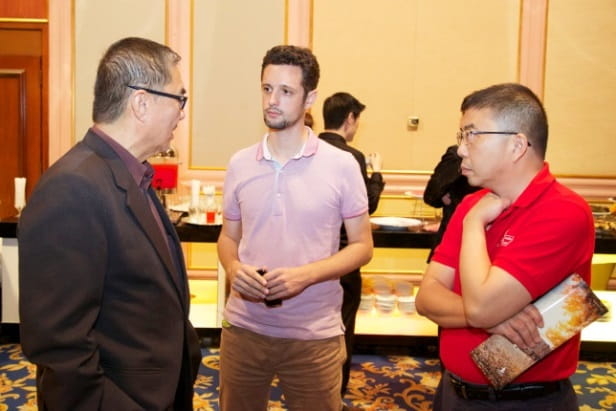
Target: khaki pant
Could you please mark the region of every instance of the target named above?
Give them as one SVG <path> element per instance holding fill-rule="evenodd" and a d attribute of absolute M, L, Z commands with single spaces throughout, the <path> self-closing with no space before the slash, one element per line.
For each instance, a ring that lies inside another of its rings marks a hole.
<path fill-rule="evenodd" d="M 261 335 L 238 327 L 230 326 L 222 329 L 220 356 L 220 385 L 219 402 L 221 411 L 262 411 L 267 409 L 271 382 L 277 373 L 287 408 L 291 411 L 339 411 L 341 407 L 341 367 L 346 357 L 343 335 L 321 340 L 301 340 L 278 338 Z"/>

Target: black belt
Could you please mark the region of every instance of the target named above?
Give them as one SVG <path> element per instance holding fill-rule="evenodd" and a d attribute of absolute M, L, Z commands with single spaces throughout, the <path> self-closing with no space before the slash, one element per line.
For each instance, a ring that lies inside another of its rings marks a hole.
<path fill-rule="evenodd" d="M 567 380 L 562 380 L 547 382 L 516 384 L 510 384 L 499 390 L 497 390 L 488 385 L 483 385 L 468 383 L 453 375 L 448 373 L 451 384 L 454 390 L 459 397 L 468 400 L 489 400 L 493 401 L 502 400 L 524 400 L 543 396 L 560 391 Z"/>

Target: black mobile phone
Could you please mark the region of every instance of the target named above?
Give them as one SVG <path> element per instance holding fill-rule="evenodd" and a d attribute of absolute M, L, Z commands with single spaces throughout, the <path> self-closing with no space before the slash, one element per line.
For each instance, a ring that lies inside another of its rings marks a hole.
<path fill-rule="evenodd" d="M 282 301 L 281 299 L 277 299 L 271 300 L 264 299 L 264 302 L 266 306 L 271 307 L 275 307 L 280 306 L 282 305 Z M 262 276 L 267 272 L 265 269 L 258 269 L 257 272 L 258 273 Z"/>

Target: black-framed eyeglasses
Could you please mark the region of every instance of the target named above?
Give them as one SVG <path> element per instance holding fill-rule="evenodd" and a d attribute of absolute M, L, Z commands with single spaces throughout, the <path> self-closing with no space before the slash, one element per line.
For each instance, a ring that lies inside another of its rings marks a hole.
<path fill-rule="evenodd" d="M 459 130 L 456 135 L 457 140 L 457 144 L 460 145 L 464 142 L 468 145 L 471 145 L 473 140 L 474 140 L 474 136 L 479 135 L 485 134 L 502 135 L 514 135 L 519 133 L 515 131 L 491 131 L 469 130 Z M 528 146 L 531 146 L 531 142 L 527 141 Z"/>
<path fill-rule="evenodd" d="M 189 97 L 183 95 L 179 95 L 168 93 L 139 86 L 127 85 L 127 87 L 136 90 L 142 90 L 152 94 L 170 98 L 177 100 L 180 104 L 180 109 L 183 110 Z"/>

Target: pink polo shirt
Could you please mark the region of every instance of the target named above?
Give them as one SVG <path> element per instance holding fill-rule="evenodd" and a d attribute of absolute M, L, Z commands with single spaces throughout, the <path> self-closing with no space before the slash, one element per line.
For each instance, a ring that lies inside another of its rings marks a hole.
<path fill-rule="evenodd" d="M 223 211 L 225 219 L 242 221 L 242 237 L 239 244 L 239 257 L 242 262 L 256 266 L 264 266 L 270 269 L 299 266 L 329 257 L 338 251 L 340 230 L 343 220 L 367 213 L 368 205 L 365 185 L 356 160 L 348 153 L 323 142 L 309 128 L 309 137 L 301 152 L 283 166 L 272 159 L 267 150 L 267 135 L 257 144 L 239 151 L 231 158 L 225 177 L 223 199 Z M 312 285 L 296 296 L 283 301 L 283 306 L 270 308 L 261 303 L 254 303 L 244 299 L 232 289 L 224 311 L 224 318 L 232 324 L 262 334 L 277 337 L 309 340 L 333 337 L 344 333 L 340 312 L 342 293 L 339 280 L 335 279 Z"/>
<path fill-rule="evenodd" d="M 593 221 L 589 206 L 583 198 L 555 180 L 546 163 L 518 199 L 494 221 L 486 232 L 487 247 L 492 264 L 505 270 L 519 281 L 535 299 L 546 293 L 570 274 L 576 272 L 590 284 L 590 272 L 595 238 Z M 489 336 L 484 330 L 472 328 L 443 328 L 440 337 L 440 352 L 443 363 L 448 370 L 467 381 L 487 385 L 487 380 L 472 360 L 469 352 Z M 567 378 L 576 371 L 580 339 L 578 334 L 519 376 L 514 382 L 526 382 L 549 381 Z M 456 210 L 448 226 L 442 242 L 435 251 L 433 260 L 456 269 L 453 291 L 461 295 L 461 286 L 459 272 L 459 259 L 462 231 L 462 221 L 468 212 L 489 190 L 481 190 L 466 197 Z"/>

